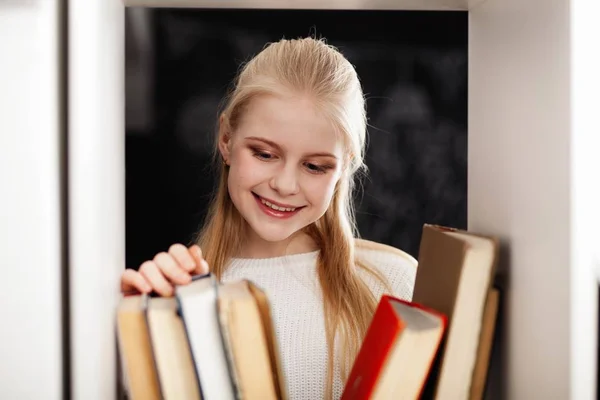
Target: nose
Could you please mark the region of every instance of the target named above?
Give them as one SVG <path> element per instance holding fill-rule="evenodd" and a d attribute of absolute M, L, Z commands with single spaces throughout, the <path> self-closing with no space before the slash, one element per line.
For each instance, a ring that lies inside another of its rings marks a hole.
<path fill-rule="evenodd" d="M 288 196 L 293 195 L 298 193 L 299 191 L 298 177 L 296 175 L 297 171 L 295 170 L 294 166 L 289 163 L 278 168 L 270 181 L 270 185 L 272 189 L 276 191 L 282 196 Z"/>

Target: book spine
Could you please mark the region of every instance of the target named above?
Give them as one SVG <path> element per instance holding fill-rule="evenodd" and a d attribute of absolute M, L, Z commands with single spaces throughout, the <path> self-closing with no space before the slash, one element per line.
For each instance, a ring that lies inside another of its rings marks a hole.
<path fill-rule="evenodd" d="M 391 297 L 384 295 L 381 299 L 366 334 L 346 384 L 341 400 L 362 399 L 370 398 L 375 388 L 378 377 L 384 366 L 390 350 L 397 336 L 399 335 L 403 328 L 402 322 L 397 316 L 390 301 Z"/>

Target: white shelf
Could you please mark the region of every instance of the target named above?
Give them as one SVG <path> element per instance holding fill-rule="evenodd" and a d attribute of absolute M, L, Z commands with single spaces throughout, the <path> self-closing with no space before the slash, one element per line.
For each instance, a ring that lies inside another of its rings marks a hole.
<path fill-rule="evenodd" d="M 342 9 L 403 10 L 466 10 L 486 0 L 329 0 L 325 1 L 319 0 L 197 0 L 125 0 L 124 2 L 127 6 L 134 7 L 140 6 L 147 7 L 163 7 L 210 8 L 243 8 L 266 9 L 321 9 L 338 10 Z"/>
<path fill-rule="evenodd" d="M 599 24 L 591 18 L 598 13 L 598 2 L 548 0 L 488 0 L 470 12 L 468 219 L 470 229 L 499 235 L 508 246 L 508 259 L 502 260 L 509 282 L 505 295 L 505 327 L 501 334 L 505 364 L 501 368 L 501 387 L 507 399 L 559 398 L 564 399 L 595 399 L 597 346 L 598 286 L 592 261 L 593 241 L 599 242 L 595 227 L 598 223 L 600 157 L 598 157 L 600 130 L 595 97 L 600 90 L 598 57 L 590 58 L 600 36 Z"/>
<path fill-rule="evenodd" d="M 59 17 L 57 0 L 48 0 L 40 2 L 0 2 L 0 170 L 0 238 L 2 281 L 0 321 L 0 398 L 62 400 L 61 254 L 60 177 L 59 147 L 61 135 L 59 97 Z"/>

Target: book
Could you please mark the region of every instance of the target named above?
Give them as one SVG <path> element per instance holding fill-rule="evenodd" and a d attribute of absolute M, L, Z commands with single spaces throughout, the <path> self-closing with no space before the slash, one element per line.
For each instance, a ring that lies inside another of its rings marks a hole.
<path fill-rule="evenodd" d="M 485 322 L 486 316 L 495 315 L 495 310 L 486 309 L 486 305 L 494 306 L 489 300 L 496 268 L 499 247 L 497 238 L 490 237 L 452 228 L 426 224 L 423 229 L 418 259 L 419 261 L 412 301 L 442 313 L 448 317 L 448 327 L 439 350 L 434 370 L 429 377 L 427 385 L 427 394 L 431 393 L 435 399 L 444 400 L 466 399 L 473 395 L 478 396 L 481 390 L 474 385 L 481 385 L 483 373 L 487 368 L 489 349 L 481 346 L 489 346 L 490 341 L 489 324 Z"/>
<path fill-rule="evenodd" d="M 146 311 L 146 317 L 152 351 L 162 399 L 167 400 L 201 400 L 200 390 L 196 380 L 194 365 L 188 345 L 183 321 L 178 311 L 178 305 L 176 299 L 172 297 L 157 297 L 149 299 Z"/>
<path fill-rule="evenodd" d="M 129 400 L 157 400 L 161 399 L 160 389 L 154 363 L 152 347 L 147 326 L 146 314 L 148 295 L 126 296 L 121 299 L 118 306 L 116 326 L 117 330 L 117 341 L 122 372 L 121 376 L 125 394 Z"/>
<path fill-rule="evenodd" d="M 186 400 L 215 399 L 287 399 L 287 389 L 282 367 L 268 299 L 264 291 L 248 280 L 243 280 L 219 284 L 212 274 L 193 276 L 191 284 L 175 287 L 175 297 L 159 297 L 155 294 L 126 294 L 121 300 L 117 310 L 119 350 L 121 357 L 120 368 L 124 370 L 120 383 L 124 385 L 125 399 L 182 399 Z"/>
<path fill-rule="evenodd" d="M 218 314 L 226 351 L 235 385 L 237 397 L 243 399 L 258 399 L 265 400 L 286 398 L 285 383 L 282 372 L 277 345 L 277 341 L 272 328 L 270 310 L 266 296 L 262 290 L 247 279 L 219 285 L 218 296 Z"/>
<path fill-rule="evenodd" d="M 194 277 L 192 282 L 184 286 L 176 286 L 175 294 L 183 321 L 187 340 L 195 369 L 197 382 L 203 400 L 232 400 L 236 398 L 234 385 L 226 356 L 217 309 L 217 282 L 212 273 L 200 276 Z"/>
<path fill-rule="evenodd" d="M 469 397 L 470 400 L 480 400 L 484 398 L 485 392 L 487 386 L 490 363 L 490 359 L 493 345 L 500 300 L 500 291 L 494 287 L 488 293 L 484 314 L 482 320 L 482 325 L 477 354 Z"/>
<path fill-rule="evenodd" d="M 266 293 L 256 285 L 252 284 L 248 286 L 256 301 L 261 317 L 266 336 L 270 359 L 272 373 L 275 377 L 276 391 L 280 400 L 287 400 L 287 385 L 285 376 L 283 372 L 283 367 L 280 355 L 279 344 L 276 333 L 271 312 L 271 307 Z"/>
<path fill-rule="evenodd" d="M 419 399 L 447 325 L 447 318 L 443 314 L 415 303 L 407 302 L 389 295 L 383 295 L 379 302 L 360 349 L 358 353 L 341 396 L 341 400 L 384 399 Z"/>

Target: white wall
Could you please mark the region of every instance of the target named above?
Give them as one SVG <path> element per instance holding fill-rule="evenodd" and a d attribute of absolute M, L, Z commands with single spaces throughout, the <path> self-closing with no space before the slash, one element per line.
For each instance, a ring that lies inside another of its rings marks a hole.
<path fill-rule="evenodd" d="M 503 347 L 503 379 L 493 387 L 502 389 L 502 399 L 594 399 L 597 319 L 597 287 L 592 262 L 592 233 L 594 208 L 590 197 L 599 179 L 590 169 L 594 163 L 599 172 L 598 158 L 592 155 L 593 129 L 598 127 L 588 94 L 595 93 L 586 79 L 593 75 L 587 60 L 591 48 L 589 38 L 574 24 L 581 22 L 591 10 L 590 2 L 559 0 L 487 0 L 470 11 L 469 118 L 469 229 L 501 235 L 509 249 L 503 267 L 508 276 L 502 337 Z M 572 4 L 578 6 L 576 13 L 570 14 Z M 587 30 L 594 24 L 588 19 Z"/>
<path fill-rule="evenodd" d="M 124 98 L 124 9 L 120 0 L 70 1 L 69 85 L 70 189 L 70 260 L 72 336 L 72 391 L 74 400 L 106 400 L 115 397 L 116 379 L 115 314 L 119 293 L 119 278 L 124 269 L 125 256 L 124 217 L 125 186 L 124 147 L 125 143 Z"/>
<path fill-rule="evenodd" d="M 60 282 L 61 258 L 60 254 L 59 149 L 58 13 L 57 0 L 46 1 L 0 2 L 0 251 L 1 256 L 0 267 L 3 286 L 0 292 L 0 399 L 62 399 L 62 367 Z"/>

